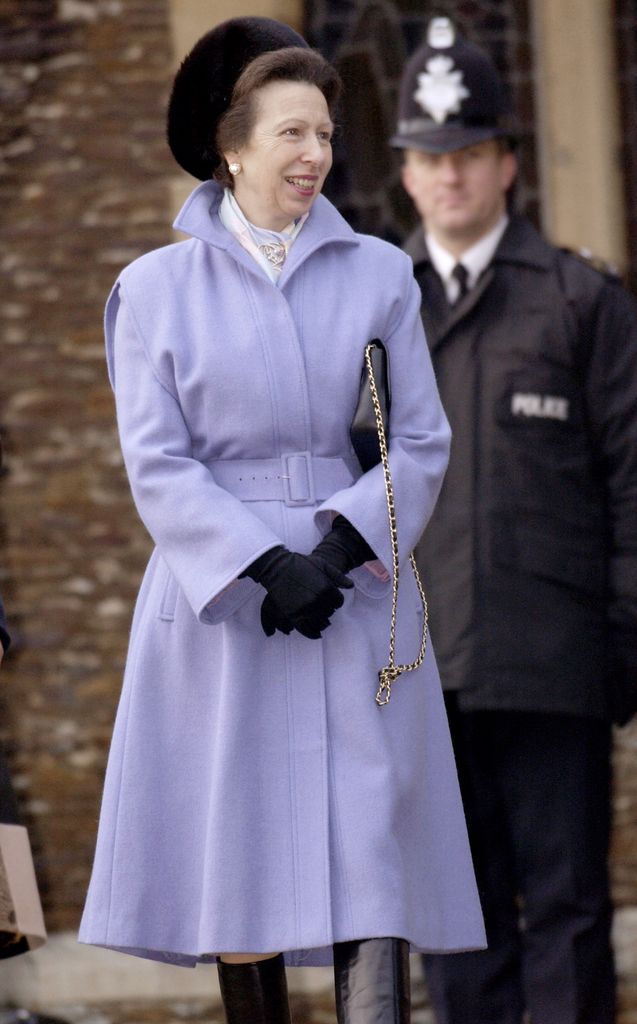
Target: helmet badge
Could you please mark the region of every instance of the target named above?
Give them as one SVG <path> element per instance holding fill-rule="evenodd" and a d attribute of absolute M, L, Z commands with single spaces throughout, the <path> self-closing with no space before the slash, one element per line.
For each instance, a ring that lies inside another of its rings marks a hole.
<path fill-rule="evenodd" d="M 431 20 L 428 31 L 427 40 L 429 46 L 433 48 L 441 48 L 443 49 L 451 47 L 455 41 L 455 31 L 452 21 L 447 17 L 436 17 Z"/>
<path fill-rule="evenodd" d="M 427 60 L 426 71 L 418 75 L 418 87 L 414 93 L 414 98 L 424 111 L 438 124 L 443 124 L 449 115 L 460 112 L 461 101 L 471 96 L 469 90 L 463 85 L 463 70 L 453 70 L 454 64 L 452 59 L 441 54 Z"/>

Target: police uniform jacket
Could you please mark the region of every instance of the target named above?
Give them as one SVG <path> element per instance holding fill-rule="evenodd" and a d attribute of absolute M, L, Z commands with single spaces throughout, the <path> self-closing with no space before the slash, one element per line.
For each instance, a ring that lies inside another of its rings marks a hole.
<path fill-rule="evenodd" d="M 458 689 L 463 709 L 514 709 L 570 713 L 624 721 L 634 709 L 637 672 L 637 338 L 635 305 L 618 280 L 544 241 L 527 220 L 512 219 L 490 265 L 473 290 L 451 310 L 427 252 L 421 228 L 407 242 L 423 297 L 422 312 L 440 390 L 453 433 L 450 465 L 436 509 L 417 551 L 430 597 L 431 627 L 444 688 Z"/>

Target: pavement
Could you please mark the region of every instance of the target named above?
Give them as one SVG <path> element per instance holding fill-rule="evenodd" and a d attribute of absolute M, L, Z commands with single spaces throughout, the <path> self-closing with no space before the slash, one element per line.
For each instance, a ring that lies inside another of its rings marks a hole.
<path fill-rule="evenodd" d="M 162 1001 L 160 1002 L 112 1002 L 93 1005 L 77 1004 L 56 1007 L 50 1014 L 32 1014 L 27 1011 L 0 1010 L 0 1024 L 226 1024 L 219 1002 L 183 1001 Z M 326 995 L 300 995 L 294 992 L 290 998 L 293 1024 L 335 1024 L 336 1020 L 333 999 Z M 433 1018 L 426 1005 L 424 986 L 416 979 L 412 984 L 412 1024 L 434 1024 Z"/>

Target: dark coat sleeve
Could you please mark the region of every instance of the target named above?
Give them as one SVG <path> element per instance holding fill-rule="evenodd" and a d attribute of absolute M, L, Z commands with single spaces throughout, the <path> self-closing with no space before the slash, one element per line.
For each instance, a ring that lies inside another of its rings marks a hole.
<path fill-rule="evenodd" d="M 8 632 L 5 612 L 2 600 L 0 596 L 0 642 L 6 652 L 10 644 L 10 637 Z"/>
<path fill-rule="evenodd" d="M 600 476 L 604 489 L 607 514 L 608 573 L 608 639 L 609 693 L 613 718 L 619 724 L 626 722 L 637 710 L 637 304 L 618 281 L 606 280 L 597 295 L 588 340 L 588 352 L 585 364 L 587 411 L 596 463 L 594 470 Z"/>
<path fill-rule="evenodd" d="M 4 752 L 0 748 L 0 823 L 11 824 L 19 824 L 20 820 L 18 810 L 17 800 L 12 787 L 8 764 Z"/>

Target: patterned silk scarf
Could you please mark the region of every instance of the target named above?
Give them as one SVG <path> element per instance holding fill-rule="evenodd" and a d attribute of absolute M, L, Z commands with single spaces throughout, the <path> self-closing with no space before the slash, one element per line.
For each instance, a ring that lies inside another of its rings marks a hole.
<path fill-rule="evenodd" d="M 298 235 L 309 214 L 305 213 L 295 221 L 291 221 L 281 233 L 258 227 L 249 222 L 240 208 L 231 190 L 226 187 L 219 211 L 219 216 L 223 225 L 253 257 L 274 284 L 278 283 L 281 271 L 291 246 Z"/>

